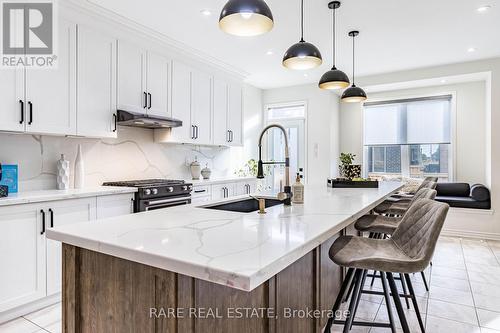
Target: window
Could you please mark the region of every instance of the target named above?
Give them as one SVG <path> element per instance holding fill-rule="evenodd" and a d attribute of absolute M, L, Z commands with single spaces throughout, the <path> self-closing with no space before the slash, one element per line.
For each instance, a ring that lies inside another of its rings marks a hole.
<path fill-rule="evenodd" d="M 418 178 L 430 176 L 436 176 L 444 180 L 449 180 L 451 168 L 451 95 L 414 99 L 381 102 L 375 103 L 366 103 L 364 113 L 364 138 L 366 173 L 370 176 L 399 175 L 407 177 Z"/>

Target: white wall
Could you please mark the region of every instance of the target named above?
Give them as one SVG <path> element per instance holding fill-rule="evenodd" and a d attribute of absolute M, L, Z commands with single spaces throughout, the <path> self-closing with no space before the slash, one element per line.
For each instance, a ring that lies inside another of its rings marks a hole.
<path fill-rule="evenodd" d="M 500 58 L 441 66 L 363 77 L 358 80 L 358 86 L 365 87 L 431 79 L 441 77 L 450 77 L 460 75 L 466 75 L 478 73 L 487 73 L 489 77 L 485 83 L 486 91 L 484 126 L 485 131 L 483 136 L 484 148 L 484 161 L 470 162 L 466 167 L 462 167 L 462 177 L 469 177 L 467 173 L 471 174 L 474 162 L 478 169 L 483 169 L 485 182 L 490 188 L 492 195 L 492 212 L 481 212 L 475 211 L 469 212 L 454 210 L 450 213 L 445 225 L 445 232 L 449 234 L 457 234 L 500 239 L 500 173 L 500 131 L 496 130 L 500 125 L 500 66 Z M 350 109 L 343 106 L 341 113 L 341 138 L 342 150 L 355 150 L 362 141 L 362 136 L 359 132 L 359 127 L 363 123 L 356 113 L 349 113 L 349 110 L 356 112 L 356 107 L 351 105 Z M 464 124 L 473 119 L 474 115 L 469 113 L 464 120 Z M 464 133 L 462 140 L 466 140 L 470 133 Z M 475 126 L 480 127 L 480 118 L 478 123 L 474 122 Z M 477 177 L 481 177 L 482 170 Z M 352 139 L 352 143 L 348 142 Z"/>
<path fill-rule="evenodd" d="M 486 138 L 485 134 L 486 126 L 486 82 L 482 81 L 440 86 L 373 93 L 368 94 L 371 100 L 386 100 L 453 93 L 456 99 L 455 103 L 456 107 L 454 115 L 456 133 L 453 144 L 455 153 L 454 174 L 454 181 L 486 184 Z M 363 162 L 363 110 L 361 104 L 355 104 L 341 103 L 341 117 L 342 128 L 350 129 L 341 132 L 340 151 L 353 152 L 359 156 L 358 162 Z"/>
<path fill-rule="evenodd" d="M 338 123 L 339 111 L 338 96 L 326 91 L 321 90 L 315 85 L 304 85 L 298 86 L 266 90 L 263 91 L 263 105 L 270 104 L 301 101 L 307 101 L 307 156 L 306 167 L 307 182 L 310 184 L 326 184 L 326 179 L 336 174 L 336 167 L 331 165 L 334 165 L 338 154 Z"/>

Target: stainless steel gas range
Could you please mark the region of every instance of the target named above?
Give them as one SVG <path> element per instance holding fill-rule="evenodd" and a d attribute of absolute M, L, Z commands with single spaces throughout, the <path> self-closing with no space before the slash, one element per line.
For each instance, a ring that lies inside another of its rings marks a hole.
<path fill-rule="evenodd" d="M 190 204 L 191 202 L 191 192 L 193 188 L 192 184 L 186 182 L 182 180 L 156 179 L 149 179 L 145 180 L 124 181 L 112 182 L 107 182 L 102 185 L 107 186 L 137 187 L 139 191 L 135 194 L 134 207 L 134 212 L 140 212 L 147 211 L 181 205 Z"/>

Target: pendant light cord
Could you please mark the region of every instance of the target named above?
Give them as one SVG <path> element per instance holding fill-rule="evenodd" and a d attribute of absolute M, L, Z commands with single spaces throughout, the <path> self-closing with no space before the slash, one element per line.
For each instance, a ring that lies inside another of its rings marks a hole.
<path fill-rule="evenodd" d="M 304 0 L 301 0 L 301 42 L 304 42 Z"/>
<path fill-rule="evenodd" d="M 335 67 L 336 57 L 336 10 L 334 6 L 333 11 L 333 57 L 332 61 L 333 67 Z"/>
<path fill-rule="evenodd" d="M 355 35 L 353 35 L 353 44 L 352 63 L 353 82 L 353 87 L 355 84 Z"/>

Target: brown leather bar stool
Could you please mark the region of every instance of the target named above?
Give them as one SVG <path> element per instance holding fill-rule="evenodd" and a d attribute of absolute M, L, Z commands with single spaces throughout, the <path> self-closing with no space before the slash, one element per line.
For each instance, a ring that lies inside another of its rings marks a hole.
<path fill-rule="evenodd" d="M 378 214 L 402 216 L 412 202 L 415 196 L 423 189 L 430 189 L 434 190 L 438 184 L 436 182 L 424 181 L 414 196 L 410 197 L 401 198 L 396 200 L 387 200 L 382 203 L 373 209 Z"/>
<path fill-rule="evenodd" d="M 346 320 L 340 320 L 330 317 L 323 333 L 330 333 L 332 324 L 344 324 L 343 332 L 347 333 L 353 325 L 391 328 L 392 333 L 397 332 L 392 312 L 390 296 L 392 295 L 400 321 L 404 333 L 409 333 L 409 327 L 401 303 L 398 290 L 395 283 L 393 273 L 402 273 L 408 285 L 411 298 L 422 332 L 426 332 L 422 320 L 409 274 L 423 271 L 428 265 L 432 257 L 449 208 L 446 204 L 427 199 L 420 199 L 412 205 L 402 219 L 390 239 L 378 239 L 353 236 L 343 236 L 338 238 L 331 247 L 329 253 L 331 260 L 338 265 L 348 268 L 347 273 L 332 309 L 332 313 L 336 313 L 347 289 L 353 279 L 354 283 Z M 389 318 L 389 323 L 374 323 L 355 320 L 355 315 L 359 302 L 359 295 L 362 286 L 364 273 L 367 270 L 380 271 L 385 300 Z"/>

